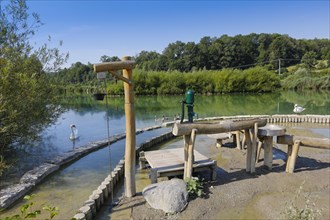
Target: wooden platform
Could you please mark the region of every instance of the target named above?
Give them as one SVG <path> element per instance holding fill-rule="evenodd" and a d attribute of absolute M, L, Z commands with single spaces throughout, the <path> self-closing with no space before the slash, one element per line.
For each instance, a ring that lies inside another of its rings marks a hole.
<path fill-rule="evenodd" d="M 147 162 L 150 166 L 150 177 L 152 183 L 156 183 L 158 177 L 169 176 L 183 175 L 184 171 L 184 152 L 183 148 L 177 148 L 175 149 L 171 149 L 151 151 L 141 152 L 140 155 L 140 168 L 144 169 Z M 201 154 L 198 151 L 194 150 L 195 161 L 193 165 L 193 172 L 199 172 L 205 170 L 211 170 L 211 179 L 214 180 L 216 179 L 216 173 L 215 169 L 217 165 L 215 160 L 212 160 Z"/>

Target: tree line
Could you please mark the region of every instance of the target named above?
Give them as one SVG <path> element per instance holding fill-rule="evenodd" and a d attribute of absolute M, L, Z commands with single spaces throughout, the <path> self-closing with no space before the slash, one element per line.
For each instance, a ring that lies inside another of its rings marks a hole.
<path fill-rule="evenodd" d="M 136 67 L 134 71 L 135 93 L 141 95 L 174 94 L 184 93 L 185 88 L 193 88 L 197 93 L 206 94 L 240 92 L 271 92 L 278 88 L 300 90 L 308 89 L 319 90 L 326 90 L 330 89 L 328 76 L 330 60 L 330 41 L 326 39 L 293 39 L 287 35 L 273 34 L 250 34 L 248 35 L 237 35 L 233 37 L 225 35 L 218 38 L 203 37 L 199 43 L 190 42 L 184 43 L 179 41 L 169 44 L 161 54 L 154 51 L 142 51 L 133 58 L 136 62 Z M 61 90 L 77 91 L 82 92 L 88 88 L 96 89 L 97 85 L 96 77 L 91 63 L 85 64 L 76 61 L 70 68 L 63 69 L 51 75 L 52 83 L 60 85 Z M 122 85 L 111 82 L 107 92 L 118 95 L 123 94 Z M 102 62 L 120 61 L 119 57 L 103 55 L 99 60 Z M 262 80 L 260 82 L 254 79 Z"/>
<path fill-rule="evenodd" d="M 187 72 L 197 70 L 218 70 L 226 68 L 236 68 L 245 69 L 257 65 L 265 66 L 269 69 L 278 69 L 279 65 L 279 59 L 281 67 L 286 67 L 300 63 L 303 59 L 306 62 L 310 60 L 326 60 L 330 61 L 330 43 L 329 39 L 295 39 L 287 35 L 275 34 L 265 34 L 267 33 L 258 34 L 252 33 L 248 35 L 239 35 L 233 36 L 223 35 L 219 38 L 215 37 L 212 38 L 208 36 L 202 38 L 198 43 L 192 42 L 185 43 L 180 41 L 171 43 L 160 53 L 153 51 L 141 51 L 135 58 L 138 68 L 148 71 L 160 71 L 177 70 L 183 72 Z"/>

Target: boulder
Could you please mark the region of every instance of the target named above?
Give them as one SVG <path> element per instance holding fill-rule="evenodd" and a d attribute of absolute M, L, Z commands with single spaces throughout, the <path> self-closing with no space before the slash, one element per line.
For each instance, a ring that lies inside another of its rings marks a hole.
<path fill-rule="evenodd" d="M 183 180 L 179 179 L 173 179 L 169 181 L 163 181 L 158 183 L 152 184 L 144 188 L 142 194 L 145 199 L 152 208 L 156 209 L 160 209 L 167 213 L 174 214 L 182 211 L 187 206 L 188 202 L 188 193 L 186 188 L 186 184 Z"/>
<path fill-rule="evenodd" d="M 3 209 L 5 209 L 12 205 L 16 200 L 22 197 L 31 190 L 34 185 L 35 184 L 29 183 L 20 183 L 2 190 L 0 192 L 0 210 Z"/>
<path fill-rule="evenodd" d="M 21 177 L 20 182 L 23 183 L 30 183 L 34 185 L 38 184 L 41 181 L 47 176 L 55 171 L 59 169 L 59 166 L 57 165 L 46 163 L 43 164 L 27 172 Z"/>

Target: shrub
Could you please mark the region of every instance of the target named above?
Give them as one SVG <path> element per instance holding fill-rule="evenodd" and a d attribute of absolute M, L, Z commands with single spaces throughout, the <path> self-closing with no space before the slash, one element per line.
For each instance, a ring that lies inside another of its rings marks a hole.
<path fill-rule="evenodd" d="M 200 180 L 200 179 L 196 177 L 191 177 L 193 178 L 186 178 L 185 180 L 187 188 L 189 195 L 190 196 L 194 198 L 195 197 L 200 197 L 204 196 L 204 188 L 203 179 Z"/>

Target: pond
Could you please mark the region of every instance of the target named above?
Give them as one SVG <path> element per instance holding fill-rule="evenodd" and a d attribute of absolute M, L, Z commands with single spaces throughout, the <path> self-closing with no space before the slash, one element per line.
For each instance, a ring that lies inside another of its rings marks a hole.
<path fill-rule="evenodd" d="M 125 124 L 124 101 L 124 97 L 109 97 L 108 102 L 109 104 L 107 109 L 105 101 L 101 102 L 96 101 L 90 96 L 63 97 L 63 105 L 67 110 L 59 118 L 55 124 L 47 128 L 41 135 L 42 139 L 26 146 L 17 147 L 14 151 L 8 152 L 7 159 L 15 165 L 0 178 L 0 189 L 12 182 L 18 181 L 19 177 L 32 168 L 57 155 L 70 150 L 75 147 L 81 146 L 93 141 L 107 138 L 107 116 L 109 116 L 109 130 L 110 136 L 125 132 Z M 330 104 L 330 97 L 329 93 L 324 93 L 308 92 L 304 93 L 288 92 L 264 94 L 242 94 L 220 95 L 206 96 L 196 95 L 194 110 L 198 115 L 198 117 L 203 117 L 260 114 L 292 114 L 295 103 L 303 106 L 307 109 L 302 114 L 318 114 L 322 115 L 329 114 Z M 171 120 L 176 116 L 181 115 L 181 102 L 184 96 L 141 96 L 135 97 L 136 128 L 139 129 L 158 124 L 161 124 L 161 118 L 164 116 Z M 70 124 L 75 124 L 79 132 L 79 139 L 73 142 L 69 139 L 70 133 Z"/>
<path fill-rule="evenodd" d="M 124 97 L 110 97 L 108 109 L 104 102 L 97 102 L 88 96 L 79 96 L 77 97 L 66 97 L 63 101 L 63 106 L 68 110 L 61 115 L 56 123 L 45 130 L 41 135 L 41 140 L 31 144 L 31 146 L 23 146 L 11 152 L 12 161 L 16 161 L 15 165 L 1 177 L 1 188 L 17 182 L 22 174 L 34 167 L 55 156 L 70 150 L 75 147 L 81 146 L 89 142 L 107 138 L 107 117 L 109 117 L 109 126 L 110 136 L 125 132 Z M 273 94 L 241 94 L 206 96 L 196 95 L 194 111 L 201 117 L 260 114 L 292 114 L 294 105 L 296 103 L 305 107 L 304 114 L 329 114 L 330 104 L 329 93 L 307 93 L 284 92 Z M 46 200 L 51 204 L 61 207 L 65 199 L 65 206 L 70 206 L 62 210 L 61 216 L 71 217 L 74 212 L 80 207 L 82 202 L 87 199 L 89 195 L 108 174 L 110 165 L 109 148 L 104 148 L 81 159 L 57 172 L 41 184 L 32 192 L 38 194 L 40 204 Z M 135 98 L 136 122 L 137 129 L 143 128 L 161 123 L 160 119 L 164 116 L 171 120 L 181 113 L 181 102 L 184 96 L 147 96 Z M 111 145 L 111 161 L 112 167 L 123 157 L 125 141 L 121 140 Z M 137 136 L 137 144 L 155 136 L 170 130 L 166 128 L 143 133 Z M 70 133 L 70 124 L 75 124 L 79 131 L 80 138 L 74 142 L 69 139 Z M 6 213 L 6 215 L 15 212 L 21 203 L 19 203 Z M 321 128 L 319 132 L 326 133 L 327 129 Z"/>

